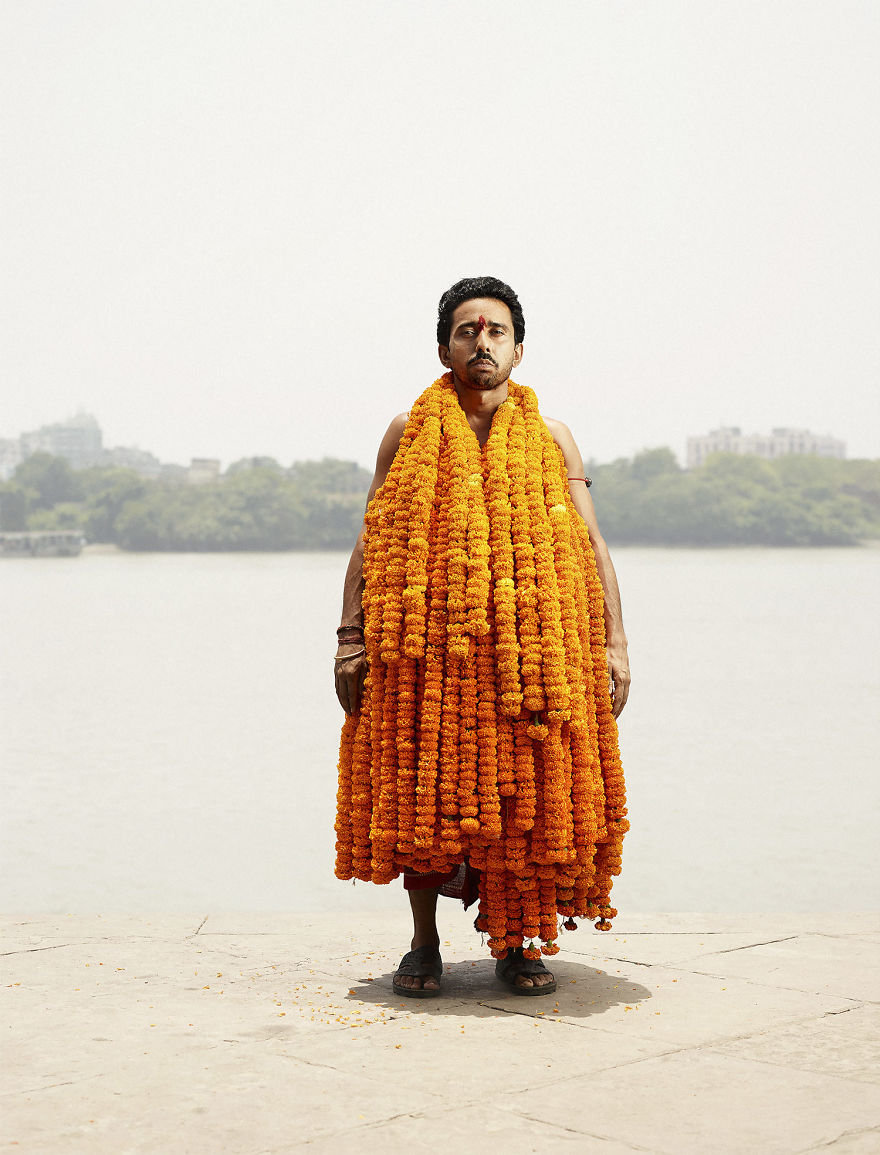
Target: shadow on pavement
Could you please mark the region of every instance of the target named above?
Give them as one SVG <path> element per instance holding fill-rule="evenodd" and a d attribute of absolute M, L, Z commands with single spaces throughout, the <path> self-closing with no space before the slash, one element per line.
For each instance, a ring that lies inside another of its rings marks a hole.
<path fill-rule="evenodd" d="M 440 996 L 426 999 L 402 998 L 392 991 L 392 971 L 377 975 L 371 980 L 355 980 L 347 999 L 414 1013 L 436 1014 L 453 1013 L 458 1016 L 469 1013 L 482 1016 L 494 1011 L 498 1014 L 517 1013 L 533 1015 L 543 1012 L 543 1018 L 578 1019 L 593 1016 L 619 1005 L 632 1006 L 651 997 L 650 990 L 637 981 L 569 960 L 562 961 L 558 957 L 544 960 L 557 979 L 557 992 L 544 996 L 518 996 L 494 976 L 494 960 L 488 959 L 445 964 Z"/>

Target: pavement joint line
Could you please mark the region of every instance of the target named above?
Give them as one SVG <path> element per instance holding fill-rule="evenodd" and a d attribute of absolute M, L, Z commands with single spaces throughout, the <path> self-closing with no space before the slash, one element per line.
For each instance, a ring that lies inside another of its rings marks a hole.
<path fill-rule="evenodd" d="M 709 1049 L 705 1044 L 692 1044 L 694 1045 L 671 1046 L 666 1050 L 650 1054 L 638 1056 L 598 1068 L 591 1067 L 590 1070 L 578 1072 L 570 1076 L 556 1077 L 551 1085 L 555 1085 L 584 1076 L 592 1078 L 598 1075 L 647 1062 L 659 1059 L 664 1059 L 670 1056 Z M 577 1027 L 581 1024 L 570 1023 L 566 1025 Z M 604 1032 L 612 1035 L 615 1032 Z M 508 1092 L 498 1092 L 503 1094 Z"/>
<path fill-rule="evenodd" d="M 780 1031 L 814 1022 L 818 1022 L 829 1013 L 844 1013 L 849 1010 L 858 1009 L 857 1007 L 845 1008 L 845 1012 L 821 1012 L 821 1014 L 811 1014 L 789 1018 L 779 1020 L 770 1027 L 733 1035 L 722 1036 L 705 1040 L 692 1046 L 683 1046 L 681 1050 L 708 1049 L 715 1049 L 730 1043 L 740 1042 L 762 1037 L 770 1037 Z"/>
<path fill-rule="evenodd" d="M 364 1131 L 377 1128 L 399 1119 L 414 1119 L 425 1118 L 425 1110 L 431 1110 L 431 1108 L 421 1110 L 400 1112 L 390 1116 L 365 1122 L 351 1127 L 339 1128 L 335 1130 L 314 1135 L 296 1144 L 299 1147 L 306 1147 L 316 1142 L 334 1138 L 338 1136 L 351 1135 Z M 265 1150 L 261 1155 L 281 1155 L 290 1150 L 289 1144 L 284 1146 Z M 451 1110 L 458 1109 L 458 1106 L 451 1106 Z"/>
<path fill-rule="evenodd" d="M 297 1055 L 290 1055 L 285 1052 L 282 1057 L 319 1069 L 332 1071 L 339 1075 L 350 1077 L 354 1075 L 370 1082 L 376 1082 L 383 1086 L 387 1085 L 387 1078 L 383 1075 L 373 1075 L 366 1071 L 354 1072 L 325 1063 L 320 1063 L 305 1059 Z M 443 1091 L 437 1091 L 425 1088 L 422 1084 L 418 1084 L 413 1088 L 436 1099 L 441 1104 L 448 1101 L 445 1097 Z M 466 1101 L 463 1105 L 469 1106 L 482 1104 L 483 1098 Z M 546 1085 L 555 1085 L 555 1083 Z"/>
<path fill-rule="evenodd" d="M 689 970 L 679 967 L 668 967 L 667 969 L 684 970 L 684 973 L 721 980 L 722 978 L 729 983 L 739 981 L 752 986 L 761 987 L 771 990 L 784 990 L 826 998 L 836 998 L 855 1004 L 865 1003 L 878 1004 L 880 1000 L 858 998 L 854 996 L 848 996 L 836 990 L 817 990 L 803 986 L 799 987 L 771 981 L 760 981 L 756 979 L 733 975 L 720 975 L 716 973 L 697 970 Z"/>
<path fill-rule="evenodd" d="M 298 1063 L 323 1070 L 330 1070 L 338 1074 L 345 1075 L 350 1073 L 345 1070 L 339 1068 L 329 1063 L 322 1063 L 304 1058 L 300 1055 L 296 1055 L 283 1052 L 281 1057 L 292 1061 Z M 369 1074 L 362 1077 L 370 1078 Z"/>
<path fill-rule="evenodd" d="M 79 1079 L 70 1080 L 17 1090 L 11 1090 L 3 1093 L 3 1098 L 10 1099 L 22 1095 L 37 1094 L 58 1088 L 77 1085 L 104 1077 L 105 1072 L 99 1071 Z"/>
<path fill-rule="evenodd" d="M 793 940 L 803 936 L 797 934 L 785 936 L 778 938 L 745 944 L 737 947 L 726 948 L 712 953 L 718 955 L 728 953 L 732 953 L 743 950 L 747 950 L 766 945 L 771 945 L 777 943 Z"/>
<path fill-rule="evenodd" d="M 547 1120 L 533 1116 L 524 1111 L 498 1104 L 492 1104 L 521 1118 L 546 1126 L 554 1126 L 561 1130 L 579 1137 L 595 1139 L 605 1142 L 621 1142 L 619 1136 L 604 1134 L 581 1130 L 556 1122 L 548 1124 Z M 627 1139 L 627 1144 L 632 1150 L 648 1152 L 652 1155 L 658 1155 L 660 1148 L 646 1148 Z"/>
<path fill-rule="evenodd" d="M 625 931 L 616 931 L 614 938 L 618 939 L 639 936 L 681 936 L 694 937 L 698 935 L 704 937 L 715 935 L 725 935 L 745 932 L 736 929 L 706 930 L 696 929 L 694 930 Z M 855 934 L 864 932 L 850 932 Z"/>
<path fill-rule="evenodd" d="M 716 1044 L 710 1044 L 699 1049 L 711 1052 L 726 1058 L 734 1058 L 769 1066 L 789 1071 L 795 1071 L 806 1072 L 846 1083 L 856 1083 L 867 1086 L 878 1086 L 875 1080 L 861 1078 L 848 1074 L 841 1074 L 799 1064 L 795 1065 L 776 1059 L 752 1055 L 732 1055 Z M 774 1032 L 763 1032 L 771 1037 Z"/>
<path fill-rule="evenodd" d="M 653 1054 L 636 1056 L 598 1069 L 602 1073 L 659 1058 L 665 1058 L 671 1055 L 711 1048 L 718 1044 L 714 1043 L 706 1043 L 671 1045 L 666 1049 Z M 542 1017 L 540 1021 L 620 1037 L 620 1032 L 563 1018 L 557 1019 L 546 1019 Z M 554 1084 L 568 1081 L 585 1073 L 594 1074 L 599 1072 L 591 1071 L 577 1073 L 555 1079 Z M 526 1010 L 518 1011 L 512 1008 L 507 1013 L 538 1019 L 537 1013 L 530 1015 Z M 490 1008 L 504 1010 L 504 1008 Z"/>
<path fill-rule="evenodd" d="M 185 937 L 194 937 L 198 935 L 210 917 L 207 913 L 202 919 L 198 926 L 192 935 Z"/>
<path fill-rule="evenodd" d="M 399 1119 L 426 1120 L 429 1113 L 436 1115 L 439 1108 L 429 1106 L 417 1111 L 403 1112 L 384 1118 L 314 1136 L 297 1144 L 298 1147 L 306 1147 L 318 1141 L 374 1130 Z M 532 1117 L 508 1107 L 496 1100 L 496 1095 L 487 1099 L 481 1098 L 446 1104 L 438 1113 L 445 1115 L 468 1108 L 489 1105 L 500 1111 L 539 1123 L 543 1128 L 553 1128 L 580 1136 L 605 1138 L 571 1128 L 558 1123 Z M 284 1146 L 265 1150 L 261 1155 L 282 1155 L 291 1148 Z M 632 1148 L 638 1151 L 650 1151 L 637 1145 Z M 499 1091 L 498 1095 L 507 1094 Z"/>
<path fill-rule="evenodd" d="M 880 925 L 876 928 L 871 930 L 847 931 L 809 930 L 799 932 L 805 936 L 827 937 L 847 939 L 856 938 L 863 938 L 880 933 Z"/>
<path fill-rule="evenodd" d="M 506 1014 L 510 1014 L 542 1021 L 542 1022 L 575 1026 L 579 1024 L 572 1023 L 563 1018 L 547 1018 L 545 1014 L 536 1010 L 531 1012 L 524 1007 L 519 1009 L 512 1005 L 508 1007 L 484 1000 L 477 1000 L 479 1006 L 485 1007 L 486 1009 L 499 1011 Z"/>
<path fill-rule="evenodd" d="M 0 952 L 0 957 L 6 957 L 18 954 L 33 953 L 40 951 L 59 949 L 80 944 L 68 943 L 59 943 L 46 946 L 40 946 L 28 948 L 22 948 L 18 950 Z"/>
<path fill-rule="evenodd" d="M 300 937 L 299 932 L 289 931 L 207 931 L 199 937 L 206 937 L 210 936 L 217 937 L 272 937 L 276 938 L 281 937 L 297 938 Z"/>
<path fill-rule="evenodd" d="M 880 1001 L 844 995 L 834 991 L 815 991 L 800 987 L 790 987 L 778 982 L 770 981 L 762 981 L 749 977 L 732 974 L 720 974 L 701 970 L 686 964 L 686 960 L 680 960 L 674 963 L 660 963 L 650 964 L 660 970 L 675 971 L 686 974 L 690 974 L 719 979 L 723 978 L 730 982 L 744 982 L 750 985 L 762 986 L 780 990 L 788 990 L 819 995 L 825 997 L 836 997 L 855 1003 Z M 717 956 L 712 955 L 690 960 L 694 963 L 702 963 Z"/>
<path fill-rule="evenodd" d="M 850 1129 L 842 1132 L 833 1138 L 816 1145 L 801 1150 L 797 1155 L 810 1155 L 810 1153 L 829 1149 L 835 1146 L 841 1139 L 845 1139 L 857 1137 L 861 1135 L 869 1135 L 873 1133 L 880 1135 L 880 1126 L 876 1125 L 870 1125 L 863 1127 Z"/>

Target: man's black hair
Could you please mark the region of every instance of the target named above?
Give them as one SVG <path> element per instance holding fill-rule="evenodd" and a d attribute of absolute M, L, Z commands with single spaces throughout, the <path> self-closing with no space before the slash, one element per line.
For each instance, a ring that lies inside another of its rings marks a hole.
<path fill-rule="evenodd" d="M 508 306 L 513 320 L 515 343 L 520 344 L 524 340 L 525 325 L 522 307 L 516 294 L 511 287 L 494 277 L 473 277 L 460 280 L 448 289 L 441 297 L 438 308 L 437 339 L 439 345 L 448 347 L 451 333 L 452 314 L 459 305 L 471 299 L 488 298 L 500 300 Z"/>

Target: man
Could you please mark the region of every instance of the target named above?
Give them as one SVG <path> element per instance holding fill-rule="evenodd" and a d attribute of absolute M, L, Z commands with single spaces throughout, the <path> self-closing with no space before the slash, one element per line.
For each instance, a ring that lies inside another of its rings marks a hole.
<path fill-rule="evenodd" d="M 488 930 L 498 976 L 517 994 L 547 994 L 557 985 L 539 957 L 556 953 L 556 916 L 600 917 L 597 928 L 608 929 L 610 875 L 618 873 L 626 814 L 614 722 L 627 700 L 630 678 L 617 578 L 594 512 L 580 450 L 563 422 L 540 418 L 533 392 L 509 380 L 523 356 L 524 318 L 516 293 L 494 277 L 459 281 L 441 297 L 437 331 L 439 358 L 448 372 L 390 424 L 380 446 L 365 521 L 346 574 L 336 667 L 336 693 L 347 715 L 341 746 L 337 875 L 386 882 L 403 872 L 414 921 L 414 939 L 394 979 L 394 991 L 412 997 L 437 996 L 442 973 L 435 905 L 441 889 L 469 900 L 480 894 L 479 929 Z"/>

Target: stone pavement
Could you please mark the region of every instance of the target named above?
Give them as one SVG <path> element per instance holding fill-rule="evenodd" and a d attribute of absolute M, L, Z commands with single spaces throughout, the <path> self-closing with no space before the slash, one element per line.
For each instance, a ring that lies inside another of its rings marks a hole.
<path fill-rule="evenodd" d="M 826 1153 L 855 1155 L 880 1152 L 880 915 L 625 915 L 607 935 L 586 927 L 563 937 L 564 950 L 550 961 L 559 990 L 547 998 L 516 998 L 495 980 L 492 962 L 459 905 L 446 902 L 441 909 L 445 974 L 440 999 L 406 1000 L 393 996 L 390 978 L 410 935 L 406 912 L 309 915 L 7 916 L 2 922 L 3 1055 L 0 1094 L 0 1150 L 52 1155 L 70 1152 L 241 1155 L 298 1152 L 308 1155 L 499 1152 L 508 1155 L 556 1150 L 580 1153 Z"/>

